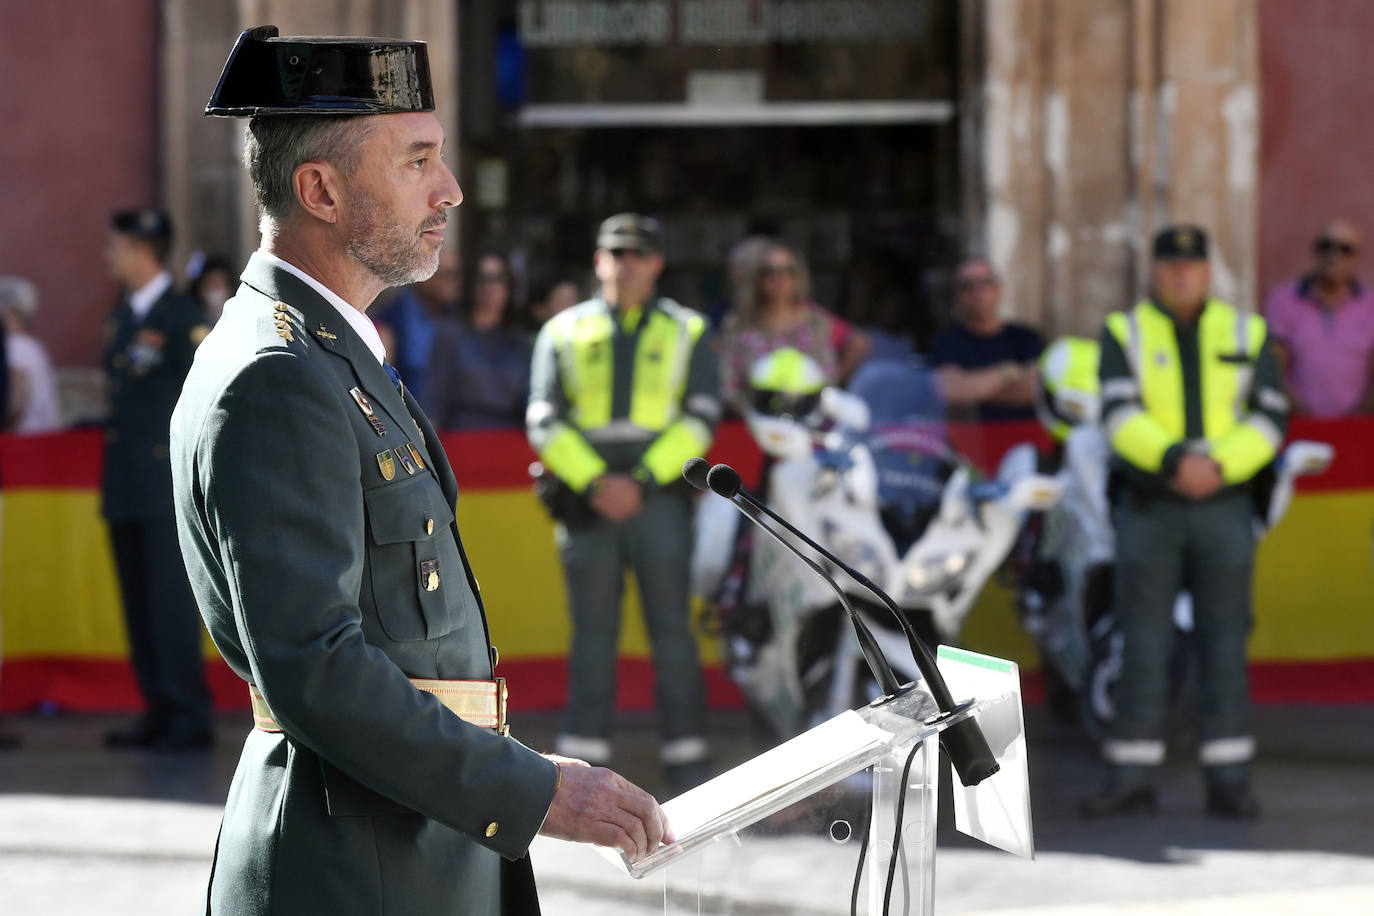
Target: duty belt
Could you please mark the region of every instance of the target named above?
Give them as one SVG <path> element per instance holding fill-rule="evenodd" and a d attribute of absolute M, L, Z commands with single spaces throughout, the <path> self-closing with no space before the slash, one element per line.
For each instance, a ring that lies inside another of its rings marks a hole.
<path fill-rule="evenodd" d="M 463 720 L 478 727 L 492 729 L 503 735 L 508 734 L 507 707 L 507 690 L 504 678 L 476 680 L 448 680 L 411 678 L 410 682 L 416 689 L 433 695 L 447 708 Z M 255 727 L 266 732 L 282 732 L 264 697 L 255 685 L 249 684 L 249 689 Z"/>

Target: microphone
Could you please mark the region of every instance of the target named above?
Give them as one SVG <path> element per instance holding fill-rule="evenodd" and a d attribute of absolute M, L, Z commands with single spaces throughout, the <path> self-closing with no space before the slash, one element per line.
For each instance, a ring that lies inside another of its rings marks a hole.
<path fill-rule="evenodd" d="M 878 674 L 878 670 L 892 671 L 889 664 L 867 628 L 849 603 L 842 590 L 824 570 L 758 517 L 761 512 L 824 557 L 877 597 L 890 611 L 907 637 L 916 664 L 939 709 L 946 714 L 954 712 L 957 706 L 931 652 L 916 632 L 914 627 L 891 598 L 870 580 L 810 538 L 747 491 L 737 471 L 725 464 L 717 464 L 705 472 L 706 484 L 712 491 L 732 501 L 739 510 L 803 560 L 827 581 L 840 597 L 859 638 L 861 648 L 879 684 L 888 696 L 895 693 Z M 976 720 L 970 717 L 941 732 L 941 742 L 964 786 L 971 787 L 1001 770 Z M 688 460 L 683 469 L 683 478 L 698 489 L 704 489 L 697 483 L 708 463 L 700 457 Z M 872 647 L 875 656 L 870 655 L 865 635 Z"/>
<path fill-rule="evenodd" d="M 703 491 L 708 488 L 708 476 L 711 466 L 703 457 L 692 457 L 683 465 L 682 476 L 687 482 L 697 490 Z"/>
<path fill-rule="evenodd" d="M 902 687 L 871 631 L 859 617 L 845 592 L 822 567 L 771 528 L 751 509 L 735 501 L 736 506 L 748 518 L 763 530 L 771 535 L 825 580 L 835 592 L 855 629 L 866 663 L 885 695 L 894 695 L 900 692 Z M 700 458 L 692 458 L 683 467 L 683 477 L 696 488 L 704 490 L 708 487 L 720 493 L 713 476 L 715 469 L 707 473 L 708 463 Z"/>

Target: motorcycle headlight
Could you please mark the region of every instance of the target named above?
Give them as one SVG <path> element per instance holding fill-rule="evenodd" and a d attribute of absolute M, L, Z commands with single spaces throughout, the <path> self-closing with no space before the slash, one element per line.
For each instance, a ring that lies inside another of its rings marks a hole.
<path fill-rule="evenodd" d="M 957 552 L 926 559 L 909 567 L 907 571 L 907 584 L 915 592 L 922 594 L 931 594 L 940 590 L 967 569 L 971 558 L 967 552 Z"/>

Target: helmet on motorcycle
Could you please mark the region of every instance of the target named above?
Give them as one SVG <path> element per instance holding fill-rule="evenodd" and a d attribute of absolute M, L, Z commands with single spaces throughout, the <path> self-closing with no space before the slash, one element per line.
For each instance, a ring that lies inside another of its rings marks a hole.
<path fill-rule="evenodd" d="M 1078 337 L 1065 337 L 1057 340 L 1044 351 L 1039 362 L 1039 382 L 1036 393 L 1035 406 L 1037 417 L 1058 441 L 1063 441 L 1075 425 L 1097 422 L 1100 409 L 1100 396 L 1098 372 L 1099 346 L 1096 341 Z"/>
<path fill-rule="evenodd" d="M 750 370 L 749 383 L 753 393 L 751 404 L 752 410 L 762 415 L 779 417 L 787 416 L 799 421 L 816 411 L 820 401 L 820 394 L 826 383 L 822 369 L 816 360 L 793 347 L 782 347 L 757 359 Z"/>

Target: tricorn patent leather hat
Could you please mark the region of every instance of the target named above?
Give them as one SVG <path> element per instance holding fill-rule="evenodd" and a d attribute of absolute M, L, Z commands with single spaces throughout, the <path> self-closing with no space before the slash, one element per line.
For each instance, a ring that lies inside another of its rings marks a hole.
<path fill-rule="evenodd" d="M 359 37 L 278 36 L 277 26 L 263 26 L 243 31 L 234 46 L 204 113 L 221 117 L 299 114 L 378 114 L 435 110 L 425 42 Z"/>

